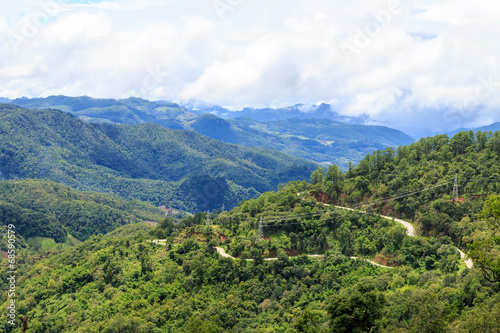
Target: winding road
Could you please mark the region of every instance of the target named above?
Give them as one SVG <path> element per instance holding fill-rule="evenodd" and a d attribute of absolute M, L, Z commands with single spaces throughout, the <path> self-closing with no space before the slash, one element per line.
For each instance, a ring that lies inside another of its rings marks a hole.
<path fill-rule="evenodd" d="M 392 220 L 401 224 L 405 227 L 406 231 L 406 234 L 411 237 L 416 237 L 413 226 L 408 222 L 403 220 L 387 216 L 382 215 L 378 215 L 381 217 Z M 469 269 L 473 268 L 473 263 L 471 259 L 467 257 L 465 253 L 459 249 L 457 247 L 456 249 L 459 253 L 461 258 Z M 366 213 L 365 211 L 357 210 L 350 208 L 339 206 L 332 206 L 340 209 L 354 211 L 358 211 L 362 213 Z M 328 204 L 324 204 L 323 205 L 327 206 L 331 206 L 333 205 Z"/>
<path fill-rule="evenodd" d="M 358 259 L 372 264 L 380 267 L 387 268 L 392 268 L 394 267 L 385 266 L 372 261 L 367 259 L 355 257 L 352 256 L 351 259 Z M 217 252 L 222 256 L 225 257 L 235 260 L 236 258 L 226 253 L 224 249 L 219 247 L 216 247 Z M 324 255 L 312 254 L 314 255 L 307 255 L 308 257 L 317 258 L 324 258 Z M 267 261 L 278 260 L 278 258 L 265 258 L 263 259 Z M 252 261 L 255 259 L 244 259 L 247 261 Z M 287 258 L 291 258 L 293 257 L 289 257 Z"/>
<path fill-rule="evenodd" d="M 217 251 L 217 253 L 223 257 L 229 258 L 233 260 L 234 260 L 238 259 L 226 253 L 224 249 L 220 247 L 215 247 Z M 348 258 L 361 260 L 383 268 L 392 268 L 394 267 L 385 266 L 372 261 L 368 259 L 361 258 L 355 257 L 350 257 Z M 155 244 L 162 245 L 167 245 L 166 243 L 167 239 L 160 239 L 156 240 L 152 240 L 151 242 Z M 306 255 L 309 257 L 314 258 L 324 258 L 324 255 L 314 254 L 310 255 Z M 262 260 L 269 261 L 278 260 L 278 258 L 265 258 Z M 244 259 L 247 261 L 254 261 L 254 259 Z M 288 258 L 293 258 L 289 256 Z"/>
<path fill-rule="evenodd" d="M 386 219 L 393 220 L 401 224 L 405 227 L 407 235 L 411 237 L 416 237 L 413 226 L 409 222 L 399 219 L 382 215 L 378 215 Z M 473 267 L 473 263 L 471 259 L 467 257 L 465 253 L 456 247 L 456 249 L 459 253 L 461 258 L 468 268 L 470 269 Z M 348 257 L 352 259 L 357 259 L 365 261 L 377 266 L 387 268 L 392 268 L 394 267 L 385 266 L 372 261 L 368 259 L 361 258 L 355 257 Z M 226 253 L 224 249 L 216 246 L 217 253 L 224 257 L 230 258 L 234 260 L 237 259 Z M 356 209 L 339 206 L 332 205 L 323 203 L 323 205 L 328 206 L 332 206 L 336 208 L 344 210 L 357 211 L 362 213 L 366 213 L 365 211 L 357 210 Z M 151 242 L 162 245 L 166 245 L 166 240 L 154 240 Z M 319 258 L 323 258 L 325 255 L 307 255 L 308 257 Z M 265 258 L 266 261 L 276 260 L 279 258 Z M 247 261 L 253 261 L 253 259 L 244 259 Z M 296 194 L 299 196 L 305 192 L 303 192 Z"/>
<path fill-rule="evenodd" d="M 382 215 L 378 215 L 386 219 L 393 220 L 401 224 L 405 227 L 407 235 L 411 237 L 415 237 L 414 229 L 412 225 L 408 222 L 403 220 L 387 216 Z M 357 210 L 350 208 L 339 206 L 332 206 L 340 209 L 354 211 L 358 211 L 362 213 L 366 213 L 366 211 Z M 333 205 L 328 204 L 324 204 L 323 205 L 327 206 L 331 206 Z"/>

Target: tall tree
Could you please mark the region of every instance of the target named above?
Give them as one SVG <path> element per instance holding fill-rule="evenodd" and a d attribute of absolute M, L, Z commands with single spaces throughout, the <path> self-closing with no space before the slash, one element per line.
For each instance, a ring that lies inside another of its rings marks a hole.
<path fill-rule="evenodd" d="M 381 293 L 377 291 L 374 283 L 368 280 L 363 280 L 351 288 L 345 290 L 339 294 L 334 296 L 331 301 L 328 310 L 331 318 L 330 323 L 330 331 L 335 333 L 339 332 L 377 332 L 379 329 L 379 320 L 383 314 L 384 307 L 386 303 L 385 297 Z"/>

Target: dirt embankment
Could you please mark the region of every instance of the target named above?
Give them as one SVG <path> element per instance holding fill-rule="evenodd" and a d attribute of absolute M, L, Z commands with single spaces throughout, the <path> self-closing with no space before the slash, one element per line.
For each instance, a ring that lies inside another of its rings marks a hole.
<path fill-rule="evenodd" d="M 314 192 L 316 193 L 311 193 L 312 197 L 318 202 L 324 203 L 327 204 L 333 203 L 333 200 L 326 194 L 322 192 Z"/>

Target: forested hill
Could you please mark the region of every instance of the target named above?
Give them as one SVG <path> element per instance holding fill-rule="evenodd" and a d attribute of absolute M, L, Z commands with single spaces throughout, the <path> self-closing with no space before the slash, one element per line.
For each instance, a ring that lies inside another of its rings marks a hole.
<path fill-rule="evenodd" d="M 358 163 L 366 154 L 388 146 L 395 147 L 415 142 L 412 138 L 400 131 L 382 126 L 368 126 L 363 124 L 370 119 L 364 117 L 356 118 L 340 116 L 328 105 L 324 104 L 310 108 L 303 105 L 298 105 L 283 109 L 246 109 L 241 112 L 217 112 L 222 108 L 215 106 L 197 109 L 193 105 L 181 106 L 175 103 L 163 101 L 149 101 L 138 98 L 131 98 L 118 100 L 110 99 L 99 99 L 88 97 L 50 96 L 46 98 L 22 98 L 8 101 L 12 104 L 28 108 L 61 110 L 89 122 L 127 124 L 155 123 L 171 129 L 189 129 L 222 141 L 251 147 L 260 146 L 278 150 L 295 157 L 302 158 L 322 163 L 338 164 L 343 169 L 347 169 L 349 162 Z"/>
<path fill-rule="evenodd" d="M 170 219 L 163 220 L 154 229 L 142 223 L 125 225 L 105 235 L 92 236 L 82 244 L 44 256 L 37 254 L 23 256 L 18 265 L 20 295 L 17 299 L 17 324 L 27 315 L 29 327 L 38 332 L 78 332 L 82 329 L 99 332 L 184 332 L 188 333 L 267 332 L 499 332 L 500 322 L 500 273 L 498 223 L 500 216 L 500 197 L 493 178 L 478 187 L 464 183 L 459 182 L 460 200 L 455 202 L 451 199 L 449 176 L 458 173 L 460 180 L 475 165 L 473 177 L 494 173 L 498 159 L 498 134 L 466 133 L 450 138 L 444 136 L 425 139 L 408 147 L 377 152 L 344 174 L 335 166 L 314 171 L 311 176 L 312 182 L 296 181 L 241 203 L 230 211 L 195 214 L 175 223 Z M 400 224 L 372 213 L 373 209 L 413 220 L 419 234 L 411 238 Z M 406 193 L 374 207 L 362 202 L 373 202 L 382 195 L 375 190 L 386 186 L 385 197 Z M 461 261 L 456 245 L 467 251 L 475 262 L 471 270 Z M 320 201 L 365 208 L 366 213 L 335 208 Z M 223 257 L 217 253 L 216 245 L 235 257 L 252 261 Z M 6 260 L 1 260 L 0 275 L 6 277 L 9 270 Z M 373 260 L 389 267 L 376 266 L 351 256 Z M 402 176 L 395 189 L 389 189 L 389 184 Z M 9 280 L 2 278 L 0 288 L 7 289 Z M 9 298 L 3 292 L 0 301 L 4 307 Z M 162 246 L 151 241 L 158 238 L 165 239 Z M 7 320 L 6 313 L 0 313 L 0 320 Z M 385 174 L 390 175 L 390 181 L 383 183 Z M 313 258 L 303 254 L 317 254 Z"/>
<path fill-rule="evenodd" d="M 319 168 L 311 176 L 312 184 L 309 189 L 318 199 L 335 204 L 360 208 L 413 221 L 418 234 L 425 236 L 448 237 L 458 246 L 464 249 L 471 248 L 470 255 L 491 280 L 500 280 L 500 194 L 500 133 L 464 131 L 457 134 L 450 138 L 446 135 L 440 135 L 423 139 L 409 146 L 401 146 L 398 150 L 388 149 L 368 155 L 357 165 L 343 175 L 335 165 L 325 170 Z"/>
<path fill-rule="evenodd" d="M 500 284 L 486 280 L 478 268 L 468 269 L 459 259 L 459 255 L 447 237 L 408 237 L 401 225 L 376 215 L 335 209 L 319 203 L 307 193 L 310 185 L 305 182 L 292 182 L 278 191 L 264 194 L 257 199 L 246 201 L 230 212 L 212 214 L 211 226 L 205 223 L 206 213 L 200 213 L 177 224 L 167 218 L 154 229 L 142 224 L 126 225 L 106 235 L 93 236 L 84 243 L 43 258 L 39 255 L 23 256 L 18 265 L 18 274 L 23 277 L 16 287 L 21 291 L 16 301 L 18 326 L 26 315 L 29 327 L 37 332 L 79 332 L 83 330 L 110 333 L 119 332 L 156 333 L 165 332 L 206 333 L 247 332 L 251 333 L 286 332 L 498 332 L 500 308 Z M 393 268 L 382 267 L 348 257 L 352 255 L 382 259 Z M 223 247 L 235 256 L 252 257 L 253 261 L 223 257 L 217 253 L 215 246 Z M 261 215 L 265 217 L 264 240 L 258 236 L 257 226 Z M 7 276 L 9 270 L 6 260 L 1 260 L 0 275 Z M 166 238 L 164 245 L 152 243 L 151 239 L 158 236 Z M 7 292 L 0 295 L 2 307 L 8 302 Z M 8 288 L 8 279 L 0 279 L 0 288 Z M 321 253 L 321 256 L 309 257 L 300 253 Z M 269 223 L 273 217 L 280 218 L 279 223 Z M 4 311 L 0 320 L 8 320 Z M 275 260 L 263 260 L 270 255 Z"/>
<path fill-rule="evenodd" d="M 396 148 L 400 145 L 406 145 L 415 141 L 403 132 L 382 126 L 371 126 L 355 124 L 348 124 L 325 119 L 291 119 L 262 123 L 250 118 L 234 118 L 225 120 L 211 114 L 203 114 L 190 123 L 190 127 L 198 132 L 225 142 L 235 143 L 247 146 L 262 146 L 278 150 L 294 156 L 316 161 L 337 164 L 343 169 L 347 169 L 349 162 L 357 163 L 368 153 L 390 146 Z"/>
<path fill-rule="evenodd" d="M 168 129 L 154 124 L 128 125 L 90 124 L 64 112 L 52 110 L 31 110 L 0 103 L 0 179 L 25 178 L 46 178 L 78 189 L 112 193 L 131 199 L 138 199 L 159 205 L 190 211 L 195 211 L 220 208 L 223 204 L 227 207 L 232 207 L 242 200 L 255 197 L 258 193 L 276 189 L 278 184 L 297 179 L 307 179 L 317 165 L 312 162 L 298 159 L 269 149 L 243 147 L 214 140 L 195 132 Z"/>
<path fill-rule="evenodd" d="M 23 237 L 28 240 L 33 237 L 42 237 L 52 239 L 59 243 L 67 242 L 68 233 L 82 242 L 92 235 L 106 233 L 122 225 L 142 221 L 159 221 L 165 218 L 165 214 L 158 208 L 146 203 L 135 200 L 131 201 L 104 194 L 78 191 L 51 181 L 28 179 L 27 180 L 5 181 L 0 181 L 0 225 L 15 224 L 17 235 Z M 2 242 L 2 249 L 8 243 Z"/>
<path fill-rule="evenodd" d="M 316 189 L 321 190 L 320 183 L 330 183 L 335 185 L 323 187 L 333 202 L 349 205 L 358 205 L 365 202 L 377 209 L 420 221 L 426 217 L 432 218 L 436 209 L 456 219 L 460 219 L 474 210 L 474 201 L 483 201 L 488 194 L 498 193 L 500 186 L 500 132 L 476 132 L 469 131 L 459 133 L 450 138 L 446 134 L 422 139 L 408 146 L 402 146 L 395 150 L 391 148 L 380 150 L 366 156 L 360 163 L 343 174 L 333 167 L 326 171 L 319 169 L 312 175 L 312 181 L 317 184 Z M 452 202 L 455 176 L 457 176 L 457 185 L 460 198 L 459 204 Z M 457 230 L 447 230 L 452 233 Z"/>

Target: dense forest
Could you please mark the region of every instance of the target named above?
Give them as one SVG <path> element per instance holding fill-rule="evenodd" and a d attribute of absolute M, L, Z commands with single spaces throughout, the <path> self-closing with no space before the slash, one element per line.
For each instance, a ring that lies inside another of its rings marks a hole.
<path fill-rule="evenodd" d="M 260 193 L 276 189 L 279 184 L 298 179 L 307 179 L 318 164 L 298 159 L 269 149 L 244 147 L 217 141 L 192 131 L 172 130 L 153 124 L 129 125 L 90 124 L 64 112 L 52 110 L 30 110 L 4 104 L 0 108 L 0 179 L 33 178 L 49 179 L 72 187 L 76 189 L 112 193 L 125 198 L 146 201 L 158 206 L 164 204 L 172 208 L 193 212 L 211 210 L 222 206 L 233 207 L 241 200 L 256 197 Z"/>
<path fill-rule="evenodd" d="M 122 225 L 142 221 L 159 221 L 165 217 L 165 213 L 156 207 L 138 200 L 127 200 L 105 194 L 77 191 L 52 181 L 34 180 L 20 180 L 16 181 L 0 181 L 0 225 L 12 224 L 16 226 L 16 232 L 27 239 L 31 237 L 41 237 L 50 238 L 59 243 L 67 242 L 68 233 L 81 241 L 88 239 L 92 235 L 107 233 Z M 2 243 L 1 248 L 5 250 L 6 243 Z"/>
<path fill-rule="evenodd" d="M 497 184 L 500 133 L 462 132 L 451 138 L 444 136 L 423 139 L 409 146 L 375 152 L 343 174 L 336 165 L 315 170 L 310 176 L 311 182 L 295 181 L 280 186 L 277 192 L 267 192 L 254 199 L 243 201 L 230 211 L 217 210 L 186 217 L 179 221 L 164 218 L 155 228 L 145 224 L 127 224 L 105 235 L 94 235 L 84 242 L 71 248 L 41 252 L 28 251 L 18 259 L 19 287 L 17 328 L 5 327 L 4 332 L 18 332 L 25 314 L 32 330 L 39 332 L 412 332 L 500 332 L 500 198 Z M 379 213 L 411 221 L 418 236 L 410 237 L 400 223 Z M 6 260 L 1 261 L 2 290 L 8 289 Z M 460 258 L 457 248 L 466 252 L 475 262 L 469 269 Z M 222 249 L 233 257 L 225 257 L 219 254 Z M 335 205 L 355 208 L 348 210 L 334 207 Z M 163 239 L 162 244 L 153 243 L 152 239 Z M 8 299 L 3 293 L 2 304 Z M 7 322 L 3 313 L 0 320 Z"/>
<path fill-rule="evenodd" d="M 493 194 L 499 195 L 500 185 L 500 132 L 476 132 L 469 131 L 458 133 L 450 139 L 446 134 L 423 139 L 409 146 L 402 146 L 395 150 L 390 148 L 368 155 L 356 166 L 351 168 L 344 174 L 333 165 L 327 169 L 318 168 L 311 177 L 312 182 L 311 191 L 318 196 L 326 195 L 328 202 L 346 206 L 358 207 L 412 220 L 415 224 L 420 234 L 428 236 L 438 236 L 447 235 L 457 244 L 466 244 L 484 236 L 476 222 L 487 198 Z M 457 180 L 455 190 L 455 176 Z"/>
<path fill-rule="evenodd" d="M 357 163 L 368 153 L 390 146 L 395 147 L 412 143 L 413 139 L 401 131 L 382 126 L 371 126 L 363 125 L 368 118 L 354 118 L 338 115 L 329 105 L 323 104 L 307 112 L 299 105 L 283 109 L 251 110 L 247 109 L 241 112 L 232 112 L 216 106 L 199 109 L 193 106 L 184 106 L 164 101 L 149 101 L 138 98 L 131 98 L 119 100 L 84 97 L 50 96 L 46 98 L 22 98 L 10 101 L 12 104 L 26 108 L 45 109 L 57 109 L 71 114 L 85 121 L 94 123 L 131 124 L 153 123 L 172 129 L 183 129 L 192 130 L 218 140 L 250 147 L 264 147 L 280 151 L 292 156 L 322 163 L 327 162 L 339 165 L 342 169 L 346 169 L 349 161 Z"/>
<path fill-rule="evenodd" d="M 264 240 L 255 237 L 255 229 L 241 225 L 231 231 L 227 222 L 229 218 L 253 213 L 247 210 L 253 205 L 260 206 L 259 214 L 283 204 L 301 214 L 302 209 L 322 210 L 326 207 L 307 198 L 296 199 L 299 184 L 291 184 L 278 192 L 243 204 L 231 212 L 212 212 L 212 225 L 206 225 L 206 213 L 200 213 L 177 224 L 166 218 L 156 229 L 141 224 L 124 226 L 104 236 L 93 236 L 86 242 L 61 252 L 53 252 L 48 258 L 35 254 L 20 261 L 22 276 L 18 307 L 20 316 L 28 315 L 30 327 L 39 332 L 330 332 L 470 332 L 499 332 L 499 283 L 487 281 L 479 268 L 468 269 L 461 262 L 449 238 L 407 237 L 402 227 L 389 220 L 357 212 L 331 210 L 328 220 L 307 219 L 299 223 L 284 223 L 285 230 L 276 227 L 266 228 Z M 353 255 L 371 257 L 380 251 L 388 269 L 347 257 Z M 253 261 L 237 260 L 220 256 L 214 247 L 219 244 L 235 255 L 241 250 L 242 258 L 252 257 Z M 150 243 L 159 234 L 167 239 L 166 246 Z M 310 258 L 304 253 L 322 253 L 324 257 Z M 278 260 L 264 260 L 264 256 L 276 256 Z M 324 245 L 318 235 L 326 235 Z"/>

